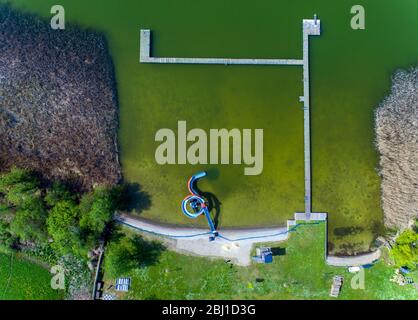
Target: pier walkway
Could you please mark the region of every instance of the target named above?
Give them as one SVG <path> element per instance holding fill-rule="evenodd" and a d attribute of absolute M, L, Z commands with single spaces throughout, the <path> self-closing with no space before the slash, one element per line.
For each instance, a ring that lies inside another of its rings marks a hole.
<path fill-rule="evenodd" d="M 140 32 L 141 36 L 140 41 L 140 63 L 178 64 L 206 64 L 229 65 L 296 65 L 303 66 L 303 60 L 291 59 L 242 59 L 220 58 L 191 58 L 169 57 L 154 57 L 150 56 L 151 48 L 151 30 L 141 30 Z"/>
<path fill-rule="evenodd" d="M 304 103 L 304 162 L 305 170 L 304 168 L 305 176 L 305 212 L 309 221 L 311 210 L 311 158 L 310 135 L 310 96 L 309 73 L 309 36 L 314 35 L 320 35 L 320 20 L 314 19 L 304 19 L 303 22 L 303 89 L 303 96 L 300 100 Z"/>

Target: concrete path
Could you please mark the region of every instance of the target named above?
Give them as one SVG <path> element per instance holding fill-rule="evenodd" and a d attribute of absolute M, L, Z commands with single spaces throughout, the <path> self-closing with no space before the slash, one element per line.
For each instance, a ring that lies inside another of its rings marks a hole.
<path fill-rule="evenodd" d="M 328 265 L 337 266 L 359 266 L 369 264 L 379 259 L 381 255 L 381 250 L 376 251 L 365 254 L 354 256 L 341 257 L 333 256 L 328 256 L 326 260 L 326 261 Z"/>
<path fill-rule="evenodd" d="M 278 242 L 287 240 L 292 230 L 297 226 L 296 221 L 325 221 L 327 224 L 327 217 L 326 213 L 312 213 L 308 220 L 305 213 L 294 213 L 294 220 L 288 220 L 286 227 L 257 228 L 235 229 L 219 229 L 219 236 L 215 241 L 209 242 L 210 231 L 206 228 L 190 228 L 158 224 L 158 223 L 124 214 L 120 214 L 115 217 L 116 221 L 121 224 L 130 227 L 144 235 L 162 241 L 169 249 L 185 254 L 189 254 L 208 257 L 228 259 L 238 265 L 247 266 L 251 263 L 251 251 L 256 243 Z M 344 257 L 326 256 L 326 263 L 333 266 L 353 266 L 369 264 L 380 258 L 380 250 L 377 251 L 363 255 Z"/>
<path fill-rule="evenodd" d="M 258 228 L 242 229 L 219 229 L 219 235 L 215 241 L 209 242 L 210 231 L 206 228 L 190 228 L 162 225 L 158 224 L 142 219 L 130 217 L 124 214 L 116 216 L 115 220 L 138 231 L 151 237 L 155 237 L 164 243 L 171 249 L 178 252 L 208 257 L 212 257 L 228 259 L 239 265 L 248 266 L 251 262 L 251 251 L 254 244 L 262 242 L 275 242 L 287 240 L 289 233 L 287 227 Z"/>

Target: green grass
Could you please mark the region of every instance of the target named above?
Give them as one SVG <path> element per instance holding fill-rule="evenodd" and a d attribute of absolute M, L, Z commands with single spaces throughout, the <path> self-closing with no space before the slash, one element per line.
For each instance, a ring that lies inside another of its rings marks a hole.
<path fill-rule="evenodd" d="M 273 264 L 253 264 L 248 267 L 231 266 L 223 261 L 183 255 L 168 251 L 163 251 L 156 264 L 132 271 L 129 275 L 132 279 L 132 287 L 129 293 L 122 298 L 129 299 L 330 299 L 329 292 L 333 276 L 338 274 L 344 276 L 345 281 L 339 299 L 418 299 L 417 291 L 411 286 L 401 287 L 389 281 L 395 269 L 386 265 L 382 260 L 369 269 L 365 269 L 365 289 L 353 290 L 350 285 L 352 274 L 348 273 L 347 269 L 327 266 L 324 261 L 325 223 L 316 225 L 312 224 L 299 226 L 288 241 L 272 246 L 286 249 L 285 255 L 275 256 Z M 113 283 L 114 279 L 107 278 L 105 273 L 105 278 L 108 283 Z M 264 281 L 257 282 L 257 278 Z"/>
<path fill-rule="evenodd" d="M 39 265 L 24 259 L 18 255 L 14 254 L 13 255 L 0 253 L 0 300 L 52 300 L 63 299 L 64 292 L 62 291 L 53 290 L 50 285 L 51 275 L 48 270 Z"/>

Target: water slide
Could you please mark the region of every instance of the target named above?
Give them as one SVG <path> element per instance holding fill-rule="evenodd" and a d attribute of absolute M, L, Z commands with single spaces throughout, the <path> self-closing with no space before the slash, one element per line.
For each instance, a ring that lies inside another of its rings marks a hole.
<path fill-rule="evenodd" d="M 198 189 L 196 187 L 197 181 L 207 175 L 205 171 L 197 173 L 190 178 L 188 182 L 189 195 L 182 201 L 182 210 L 184 214 L 190 218 L 194 219 L 203 214 L 204 214 L 206 218 L 212 235 L 208 240 L 213 241 L 218 234 L 215 227 L 205 200 L 199 193 Z"/>

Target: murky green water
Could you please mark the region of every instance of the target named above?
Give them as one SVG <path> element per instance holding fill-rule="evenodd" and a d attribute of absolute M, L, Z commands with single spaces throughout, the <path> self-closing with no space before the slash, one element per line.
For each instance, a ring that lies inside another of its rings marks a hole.
<path fill-rule="evenodd" d="M 151 28 L 154 33 L 154 54 L 158 56 L 296 58 L 302 57 L 301 20 L 317 12 L 322 24 L 322 36 L 311 39 L 311 83 L 313 182 L 313 209 L 329 213 L 329 235 L 336 251 L 365 250 L 376 234 L 382 227 L 382 213 L 379 202 L 379 179 L 375 170 L 378 160 L 373 145 L 373 109 L 389 90 L 390 75 L 396 68 L 408 66 L 418 62 L 418 0 L 382 0 L 356 1 L 366 8 L 366 30 L 351 30 L 350 23 L 352 1 L 262 0 L 256 2 L 247 0 L 195 0 L 159 1 L 127 0 L 123 1 L 61 0 L 60 4 L 65 5 L 67 21 L 94 28 L 106 32 L 115 63 L 120 101 L 120 138 L 124 176 L 129 182 L 138 182 L 151 198 L 151 207 L 140 214 L 146 217 L 163 221 L 188 224 L 189 220 L 180 212 L 180 202 L 187 192 L 186 181 L 191 174 L 201 169 L 210 170 L 210 177 L 200 184 L 201 189 L 212 192 L 221 202 L 219 219 L 221 226 L 266 225 L 283 223 L 296 211 L 303 210 L 303 114 L 298 98 L 302 93 L 302 68 L 296 67 L 149 65 L 139 64 L 139 28 Z M 184 165 L 158 166 L 154 159 L 154 132 L 163 127 L 175 129 L 178 120 L 187 120 L 188 128 L 264 128 L 264 170 L 261 176 L 243 176 L 243 166 L 198 166 Z M 50 6 L 57 3 L 53 0 L 13 0 L 16 6 L 48 17 Z"/>

